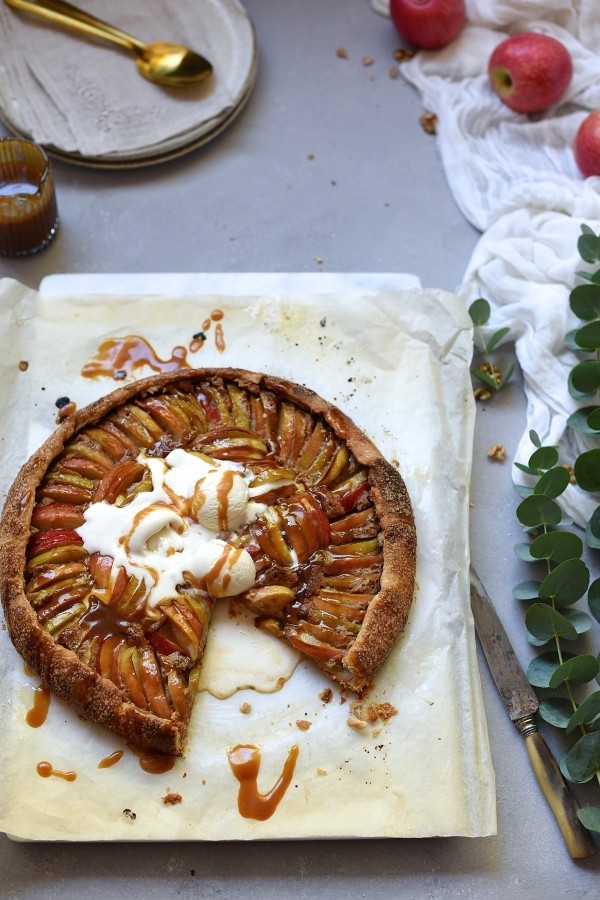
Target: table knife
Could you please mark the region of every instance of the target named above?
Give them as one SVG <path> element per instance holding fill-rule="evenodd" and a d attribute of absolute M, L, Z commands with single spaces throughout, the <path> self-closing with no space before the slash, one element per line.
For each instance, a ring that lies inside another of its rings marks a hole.
<path fill-rule="evenodd" d="M 595 853 L 596 849 L 591 837 L 577 817 L 578 806 L 570 792 L 554 757 L 537 728 L 535 717 L 539 707 L 539 701 L 517 658 L 495 609 L 480 579 L 471 566 L 470 575 L 471 605 L 477 634 L 493 678 L 512 720 L 524 738 L 530 761 L 538 783 L 556 819 L 571 857 L 575 859 L 588 857 Z"/>

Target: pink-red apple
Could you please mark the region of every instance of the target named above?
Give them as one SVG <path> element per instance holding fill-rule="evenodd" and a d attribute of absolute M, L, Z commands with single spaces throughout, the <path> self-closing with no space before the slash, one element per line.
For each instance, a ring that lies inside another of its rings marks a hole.
<path fill-rule="evenodd" d="M 600 176 L 600 110 L 595 110 L 584 119 L 577 132 L 574 145 L 575 157 L 577 164 L 584 177 Z"/>
<path fill-rule="evenodd" d="M 550 36 L 533 32 L 524 32 L 509 37 L 497 46 L 489 59 L 488 72 L 492 88 L 506 105 L 515 112 L 530 113 L 543 111 L 560 100 L 570 83 L 573 69 L 571 57 L 564 44 Z"/>
<path fill-rule="evenodd" d="M 427 49 L 438 49 L 444 47 L 457 37 L 465 24 L 466 16 L 464 0 L 390 0 L 390 15 L 397 30 L 406 41 L 420 48 Z"/>

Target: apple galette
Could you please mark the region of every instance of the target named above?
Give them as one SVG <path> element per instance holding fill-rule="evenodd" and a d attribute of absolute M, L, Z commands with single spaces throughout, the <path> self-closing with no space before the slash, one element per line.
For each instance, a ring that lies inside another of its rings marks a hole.
<path fill-rule="evenodd" d="M 359 694 L 368 687 L 405 625 L 413 596 L 416 540 L 411 504 L 402 477 L 343 412 L 304 387 L 271 376 L 233 369 L 203 369 L 172 372 L 127 385 L 69 417 L 23 467 L 9 492 L 1 524 L 1 568 L 5 613 L 13 644 L 51 690 L 89 719 L 146 749 L 176 755 L 182 754 L 212 609 L 223 598 L 234 598 L 253 612 L 257 624 L 313 660 L 327 676 Z"/>

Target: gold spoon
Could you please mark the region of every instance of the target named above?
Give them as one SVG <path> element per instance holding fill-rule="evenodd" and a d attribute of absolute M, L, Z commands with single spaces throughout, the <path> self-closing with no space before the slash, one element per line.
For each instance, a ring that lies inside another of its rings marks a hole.
<path fill-rule="evenodd" d="M 170 86 L 185 86 L 200 82 L 209 77 L 212 72 L 212 66 L 209 61 L 195 52 L 181 45 L 163 42 L 145 44 L 129 34 L 81 10 L 62 0 L 4 0 L 6 5 L 88 34 L 130 50 L 135 54 L 137 66 L 141 74 L 151 81 Z"/>

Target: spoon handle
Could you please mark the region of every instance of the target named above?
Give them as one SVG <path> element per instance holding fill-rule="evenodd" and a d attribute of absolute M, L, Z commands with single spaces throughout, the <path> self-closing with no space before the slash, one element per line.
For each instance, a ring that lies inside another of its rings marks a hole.
<path fill-rule="evenodd" d="M 131 35 L 112 25 L 72 5 L 64 0 L 3 0 L 7 6 L 20 10 L 116 44 L 127 49 L 140 49 L 144 47 L 143 43 Z"/>

